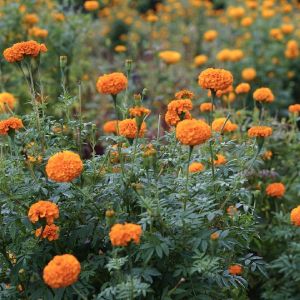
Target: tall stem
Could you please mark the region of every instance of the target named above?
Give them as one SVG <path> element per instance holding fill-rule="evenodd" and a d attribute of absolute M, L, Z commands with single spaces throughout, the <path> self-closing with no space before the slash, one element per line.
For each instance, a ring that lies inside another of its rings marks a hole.
<path fill-rule="evenodd" d="M 192 152 L 193 150 L 193 146 L 190 146 L 189 148 L 189 152 L 187 165 L 186 172 L 186 180 L 185 195 L 186 193 L 184 200 L 184 212 L 186 209 L 187 202 L 189 195 L 188 191 L 189 177 L 189 167 L 191 159 Z"/>

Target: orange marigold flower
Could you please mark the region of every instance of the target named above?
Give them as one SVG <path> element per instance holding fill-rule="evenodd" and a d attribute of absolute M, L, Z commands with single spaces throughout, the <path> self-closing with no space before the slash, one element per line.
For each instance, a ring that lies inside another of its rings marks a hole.
<path fill-rule="evenodd" d="M 178 63 L 181 59 L 181 54 L 179 52 L 175 51 L 163 51 L 159 52 L 159 58 L 167 64 L 174 64 Z"/>
<path fill-rule="evenodd" d="M 148 115 L 152 112 L 150 110 L 144 107 L 140 106 L 141 107 L 137 106 L 129 109 L 130 115 L 132 117 L 143 117 Z"/>
<path fill-rule="evenodd" d="M 251 88 L 249 84 L 247 83 L 240 83 L 235 89 L 236 94 L 245 94 L 249 92 Z"/>
<path fill-rule="evenodd" d="M 232 72 L 226 71 L 228 70 L 220 69 L 209 68 L 200 73 L 198 80 L 199 85 L 204 89 L 210 89 L 216 91 L 225 89 L 232 85 L 233 81 L 233 77 L 231 73 Z"/>
<path fill-rule="evenodd" d="M 242 266 L 235 264 L 236 265 L 232 265 L 228 268 L 228 272 L 232 275 L 238 275 L 242 274 L 243 270 Z"/>
<path fill-rule="evenodd" d="M 15 97 L 10 93 L 5 92 L 1 92 L 3 93 L 0 93 L 0 112 L 6 112 L 7 108 L 6 106 L 7 106 L 11 109 L 14 109 L 16 101 Z"/>
<path fill-rule="evenodd" d="M 200 66 L 204 64 L 208 61 L 208 57 L 205 55 L 198 55 L 194 58 L 194 62 L 195 66 L 199 67 Z"/>
<path fill-rule="evenodd" d="M 142 227 L 139 225 L 130 223 L 127 223 L 123 224 L 115 224 L 111 229 L 109 234 L 111 242 L 113 246 L 128 246 L 128 245 L 131 241 L 135 243 L 135 244 L 139 244 L 140 242 L 140 238 L 142 234 Z"/>
<path fill-rule="evenodd" d="M 211 240 L 217 240 L 219 238 L 220 234 L 217 232 L 215 232 L 211 234 L 210 237 Z"/>
<path fill-rule="evenodd" d="M 300 226 L 300 206 L 298 206 L 292 210 L 290 215 L 290 219 L 293 225 L 298 226 Z"/>
<path fill-rule="evenodd" d="M 79 155 L 71 151 L 63 151 L 57 153 L 50 157 L 47 163 L 46 168 L 46 172 L 48 177 L 52 180 L 58 182 L 70 182 L 74 179 L 80 175 L 83 169 L 83 163 Z"/>
<path fill-rule="evenodd" d="M 175 126 L 181 121 L 185 119 L 191 119 L 192 117 L 189 111 L 183 111 L 179 116 L 177 112 L 172 110 L 168 110 L 165 115 L 165 119 L 166 123 L 170 126 Z"/>
<path fill-rule="evenodd" d="M 242 78 L 247 81 L 253 81 L 251 80 L 255 79 L 256 75 L 256 70 L 253 68 L 245 68 L 242 72 Z"/>
<path fill-rule="evenodd" d="M 62 13 L 58 12 L 54 12 L 52 15 L 52 17 L 55 21 L 62 22 L 65 20 L 65 15 Z"/>
<path fill-rule="evenodd" d="M 98 9 L 99 7 L 99 2 L 97 1 L 87 0 L 89 1 L 85 1 L 84 6 L 84 8 L 88 11 L 93 11 Z"/>
<path fill-rule="evenodd" d="M 43 271 L 43 276 L 44 282 L 52 288 L 63 288 L 71 285 L 77 281 L 81 270 L 80 264 L 76 257 L 70 254 L 65 254 L 63 255 L 58 255 L 53 258 L 45 267 Z"/>
<path fill-rule="evenodd" d="M 238 127 L 237 124 L 232 123 L 229 119 L 223 118 L 216 118 L 212 123 L 212 128 L 214 131 L 221 132 L 232 132 L 236 130 L 237 130 Z"/>
<path fill-rule="evenodd" d="M 138 127 L 135 119 L 126 119 L 124 120 L 119 122 L 119 133 L 120 135 L 130 139 L 133 139 L 137 137 L 137 133 L 139 137 L 143 137 L 145 133 L 146 129 L 146 123 L 144 122 L 142 122 L 141 127 L 138 133 Z"/>
<path fill-rule="evenodd" d="M 50 241 L 57 240 L 59 237 L 59 227 L 54 224 L 49 224 L 51 225 L 46 225 L 43 229 L 43 227 L 38 228 L 35 232 L 35 236 L 37 237 L 41 237 L 40 236 L 44 239 L 46 239 L 46 238 Z"/>
<path fill-rule="evenodd" d="M 212 42 L 213 41 L 217 38 L 218 34 L 219 33 L 215 30 L 209 30 L 205 32 L 203 36 L 204 40 L 208 42 Z"/>
<path fill-rule="evenodd" d="M 233 216 L 236 214 L 237 214 L 238 211 L 236 207 L 231 205 L 231 206 L 228 207 L 227 210 L 226 209 L 228 215 L 232 217 Z"/>
<path fill-rule="evenodd" d="M 25 15 L 23 20 L 25 24 L 29 25 L 33 25 L 39 22 L 39 18 L 37 14 L 31 13 L 32 14 L 27 14 Z"/>
<path fill-rule="evenodd" d="M 127 51 L 127 47 L 123 45 L 118 45 L 116 46 L 115 46 L 114 50 L 116 51 L 114 52 L 121 53 L 126 52 Z"/>
<path fill-rule="evenodd" d="M 198 145 L 206 142 L 211 136 L 211 130 L 209 125 L 202 121 L 193 119 L 194 120 L 184 120 L 178 123 L 176 129 L 176 137 L 182 144 L 192 146 Z"/>
<path fill-rule="evenodd" d="M 295 40 L 289 40 L 286 46 L 285 55 L 288 59 L 294 59 L 298 57 L 299 55 L 299 49 L 298 42 Z"/>
<path fill-rule="evenodd" d="M 266 189 L 266 194 L 271 197 L 279 198 L 283 197 L 283 196 L 285 192 L 285 188 L 284 184 L 280 183 L 273 183 L 268 185 Z"/>
<path fill-rule="evenodd" d="M 0 135 L 7 135 L 11 129 L 16 131 L 24 127 L 24 126 L 21 119 L 14 117 L 10 117 L 10 118 L 3 120 L 0 121 Z"/>
<path fill-rule="evenodd" d="M 22 60 L 27 56 L 36 57 L 41 53 L 47 52 L 47 49 L 45 45 L 37 43 L 36 41 L 30 40 L 31 41 L 27 41 L 14 44 L 13 46 L 4 50 L 3 55 L 6 61 L 10 63 L 12 63 L 17 62 Z"/>
<path fill-rule="evenodd" d="M 104 94 L 109 94 L 116 95 L 127 88 L 128 84 L 128 80 L 126 76 L 122 73 L 118 72 L 114 72 L 116 73 L 106 74 L 104 75 L 99 77 L 96 85 L 97 87 L 98 92 Z"/>
<path fill-rule="evenodd" d="M 259 88 L 254 91 L 253 96 L 254 100 L 260 102 L 269 103 L 273 102 L 275 98 L 271 90 L 268 88 L 262 87 L 264 88 Z"/>
<path fill-rule="evenodd" d="M 265 151 L 262 155 L 262 158 L 265 160 L 271 160 L 271 159 L 273 155 L 272 151 L 268 150 L 269 151 Z"/>
<path fill-rule="evenodd" d="M 182 89 L 184 90 L 181 90 L 175 94 L 175 98 L 180 100 L 181 99 L 188 99 L 192 100 L 194 97 L 194 93 L 191 91 L 186 89 Z"/>
<path fill-rule="evenodd" d="M 224 165 L 227 161 L 226 157 L 224 155 L 220 154 L 216 154 L 217 159 L 215 160 L 214 161 L 214 165 L 218 166 L 219 165 Z"/>
<path fill-rule="evenodd" d="M 212 103 L 208 102 L 204 102 L 206 103 L 202 103 L 199 108 L 201 112 L 209 112 L 213 110 L 215 110 L 215 106 Z"/>
<path fill-rule="evenodd" d="M 116 120 L 110 120 L 112 121 L 107 121 L 103 126 L 103 131 L 108 134 L 116 134 L 117 132 L 117 125 L 118 121 Z"/>
<path fill-rule="evenodd" d="M 54 203 L 50 201 L 46 200 L 41 200 L 31 205 L 29 210 L 28 212 L 28 216 L 29 220 L 33 223 L 35 223 L 39 221 L 39 219 L 45 219 L 48 225 L 49 225 L 53 224 L 54 220 L 58 218 L 59 216 L 59 211 L 58 206 Z"/>
<path fill-rule="evenodd" d="M 33 27 L 28 30 L 29 35 L 30 35 L 37 38 L 46 38 L 48 35 L 48 30 L 37 27 Z"/>
<path fill-rule="evenodd" d="M 189 172 L 192 173 L 197 173 L 203 171 L 205 168 L 203 164 L 199 162 L 194 162 L 190 164 L 189 167 Z"/>
<path fill-rule="evenodd" d="M 290 113 L 297 114 L 299 114 L 300 112 L 300 104 L 293 104 L 295 105 L 290 105 L 288 109 Z M 1 95 L 0 98 L 1 100 Z"/>
<path fill-rule="evenodd" d="M 252 126 L 248 131 L 248 136 L 251 137 L 267 137 L 272 135 L 272 128 L 267 126 Z"/>
<path fill-rule="evenodd" d="M 192 110 L 193 106 L 193 105 L 190 99 L 182 99 L 178 100 L 172 100 L 168 105 L 168 111 L 173 111 L 177 113 L 179 115 L 188 111 Z"/>

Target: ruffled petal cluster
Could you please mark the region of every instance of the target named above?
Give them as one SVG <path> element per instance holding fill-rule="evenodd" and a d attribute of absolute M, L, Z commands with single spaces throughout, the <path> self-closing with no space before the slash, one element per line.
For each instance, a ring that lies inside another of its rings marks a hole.
<path fill-rule="evenodd" d="M 140 243 L 140 238 L 142 234 L 142 227 L 139 225 L 130 223 L 126 223 L 124 224 L 115 224 L 111 229 L 109 234 L 111 242 L 113 246 L 126 246 L 131 242 L 138 244 Z"/>

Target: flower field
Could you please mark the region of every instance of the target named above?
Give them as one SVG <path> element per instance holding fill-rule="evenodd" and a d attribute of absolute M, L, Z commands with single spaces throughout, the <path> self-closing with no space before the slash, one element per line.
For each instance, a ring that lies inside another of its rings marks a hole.
<path fill-rule="evenodd" d="M 0 299 L 61 300 L 134 300 L 215 300 L 222 299 L 245 300 L 300 300 L 300 81 L 300 2 L 295 0 L 138 0 L 101 0 L 97 1 L 55 0 L 0 1 L 0 225 Z"/>

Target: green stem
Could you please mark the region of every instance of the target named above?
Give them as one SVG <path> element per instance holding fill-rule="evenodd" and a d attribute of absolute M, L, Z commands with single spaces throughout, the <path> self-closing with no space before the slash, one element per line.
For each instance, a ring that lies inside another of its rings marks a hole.
<path fill-rule="evenodd" d="M 191 159 L 192 152 L 193 150 L 193 146 L 190 146 L 189 148 L 189 152 L 187 165 L 186 174 L 186 180 L 185 195 L 186 193 L 184 200 L 184 212 L 186 209 L 187 201 L 189 197 L 188 189 L 189 179 L 189 167 Z"/>

